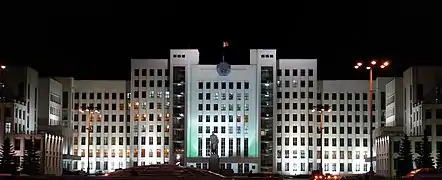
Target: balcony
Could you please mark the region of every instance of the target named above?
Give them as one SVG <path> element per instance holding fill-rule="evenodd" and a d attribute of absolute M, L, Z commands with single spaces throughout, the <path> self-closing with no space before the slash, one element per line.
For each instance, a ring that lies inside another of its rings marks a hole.
<path fill-rule="evenodd" d="M 182 143 L 178 143 L 174 142 L 173 145 L 174 148 L 176 153 L 180 153 L 184 152 L 184 144 Z"/>
<path fill-rule="evenodd" d="M 264 118 L 268 118 L 273 117 L 273 112 L 261 112 L 261 117 Z"/>
<path fill-rule="evenodd" d="M 174 101 L 173 105 L 175 105 L 172 107 L 177 108 L 182 108 L 183 105 L 184 107 L 184 101 Z"/>
<path fill-rule="evenodd" d="M 262 120 L 261 123 L 261 129 L 266 130 L 272 130 L 273 128 L 273 122 L 270 120 Z"/>
<path fill-rule="evenodd" d="M 183 130 L 184 128 L 184 124 L 173 124 L 173 128 L 179 130 Z"/>
<path fill-rule="evenodd" d="M 270 107 L 273 107 L 273 102 L 271 101 L 264 101 L 266 102 L 261 102 L 261 107 L 268 107 L 266 108 Z"/>
<path fill-rule="evenodd" d="M 180 141 L 184 140 L 184 131 L 173 130 L 173 134 L 172 136 L 174 140 L 182 140 Z"/>
<path fill-rule="evenodd" d="M 261 86 L 261 91 L 266 90 L 272 90 L 273 88 L 273 83 L 269 82 L 271 83 L 262 83 Z"/>
<path fill-rule="evenodd" d="M 271 155 L 267 155 L 269 156 L 262 156 L 261 166 L 268 167 L 272 167 L 273 165 L 273 156 Z"/>
<path fill-rule="evenodd" d="M 179 114 L 184 114 L 184 107 L 178 108 L 179 107 L 174 107 L 173 110 L 173 117 L 178 117 L 181 115 Z"/>
<path fill-rule="evenodd" d="M 265 101 L 273 101 L 273 99 L 272 95 L 266 94 L 262 94 L 261 97 L 261 101 L 267 102 Z"/>
<path fill-rule="evenodd" d="M 265 132 L 264 135 L 261 136 L 261 141 L 273 141 L 273 136 L 272 131 L 263 131 Z"/>
<path fill-rule="evenodd" d="M 184 94 L 185 90 L 185 86 L 183 85 L 179 86 L 174 86 L 173 89 L 172 93 L 175 95 L 180 95 Z"/>
<path fill-rule="evenodd" d="M 261 83 L 264 84 L 272 84 L 273 82 L 273 78 L 271 77 L 262 77 L 261 79 Z"/>

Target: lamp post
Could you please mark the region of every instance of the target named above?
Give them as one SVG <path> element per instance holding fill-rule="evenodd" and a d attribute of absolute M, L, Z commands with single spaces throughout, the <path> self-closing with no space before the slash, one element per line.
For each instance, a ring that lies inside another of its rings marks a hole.
<path fill-rule="evenodd" d="M 312 109 L 312 112 L 318 112 L 320 116 L 320 125 L 319 129 L 320 133 L 320 142 L 321 140 L 320 153 L 321 156 L 320 161 L 320 165 L 321 163 L 319 170 L 322 175 L 323 173 L 323 167 L 322 169 L 323 163 L 323 113 L 326 112 L 331 112 L 331 109 L 329 105 L 325 105 L 319 104 L 321 105 L 318 105 Z"/>
<path fill-rule="evenodd" d="M 80 107 L 79 112 L 86 115 L 86 118 L 88 122 L 87 131 L 87 175 L 91 174 L 90 173 L 90 153 L 89 155 L 90 149 L 90 135 L 93 130 L 93 118 L 95 114 L 99 114 L 100 112 L 95 108 L 91 107 L 87 107 L 85 108 L 81 108 Z"/>
<path fill-rule="evenodd" d="M 4 65 L 0 65 L 0 75 L 1 77 L 1 73 L 6 70 L 7 67 Z M 0 88 L 6 88 L 5 87 L 5 83 L 4 79 L 0 79 Z M 0 91 L 0 99 L 5 99 L 3 92 L 3 89 Z"/>
<path fill-rule="evenodd" d="M 373 174 L 373 127 L 373 100 L 373 69 L 379 67 L 379 68 L 384 69 L 389 66 L 389 62 L 385 61 L 379 64 L 377 60 L 372 60 L 371 62 L 366 65 L 365 66 L 362 62 L 358 62 L 354 67 L 356 69 L 360 69 L 361 67 L 365 67 L 365 69 L 369 70 L 369 120 L 370 118 L 369 126 L 370 146 L 370 173 Z"/>

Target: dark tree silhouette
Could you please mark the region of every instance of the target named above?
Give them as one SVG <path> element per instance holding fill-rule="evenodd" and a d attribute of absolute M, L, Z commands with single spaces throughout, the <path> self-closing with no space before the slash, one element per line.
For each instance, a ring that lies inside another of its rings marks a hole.
<path fill-rule="evenodd" d="M 441 151 L 440 149 L 437 153 L 436 160 L 436 168 L 438 169 L 442 169 L 442 156 Z"/>
<path fill-rule="evenodd" d="M 37 150 L 36 144 L 31 140 L 25 140 L 25 150 L 22 162 L 22 168 L 23 168 L 21 172 L 25 174 L 31 175 L 35 175 L 39 174 L 40 166 L 40 158 L 38 153 Z"/>
<path fill-rule="evenodd" d="M 432 150 L 431 147 L 431 142 L 429 142 L 428 137 L 428 133 L 429 132 L 425 131 L 424 135 L 420 144 L 419 147 L 416 147 L 418 156 L 416 159 L 416 164 L 417 168 L 434 168 L 434 165 L 433 158 L 431 155 Z"/>
<path fill-rule="evenodd" d="M 396 170 L 396 176 L 399 177 L 406 175 L 408 173 L 413 170 L 413 159 L 411 149 L 411 143 L 408 136 L 406 135 L 404 135 L 401 141 L 401 144 L 398 155 L 399 155 L 398 160 L 398 167 Z"/>
<path fill-rule="evenodd" d="M 13 146 L 9 138 L 6 137 L 4 140 L 2 147 L 1 145 L 0 154 L 0 172 L 5 173 L 13 174 L 14 173 L 17 171 L 18 163 L 19 162 L 15 162 L 15 151 Z"/>

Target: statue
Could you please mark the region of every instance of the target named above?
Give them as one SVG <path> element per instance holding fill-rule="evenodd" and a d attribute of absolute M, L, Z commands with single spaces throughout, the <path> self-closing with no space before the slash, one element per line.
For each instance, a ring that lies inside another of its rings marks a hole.
<path fill-rule="evenodd" d="M 212 155 L 216 155 L 217 153 L 218 146 L 219 140 L 217 136 L 217 134 L 216 136 L 214 131 L 213 131 L 211 136 L 210 134 L 210 139 L 211 153 Z"/>

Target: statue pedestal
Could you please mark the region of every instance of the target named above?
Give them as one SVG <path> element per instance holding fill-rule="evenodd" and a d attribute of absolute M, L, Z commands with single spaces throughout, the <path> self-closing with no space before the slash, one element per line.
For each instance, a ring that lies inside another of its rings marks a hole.
<path fill-rule="evenodd" d="M 220 160 L 218 155 L 214 154 L 215 155 L 211 155 L 209 161 L 209 170 L 215 173 L 220 173 Z"/>

